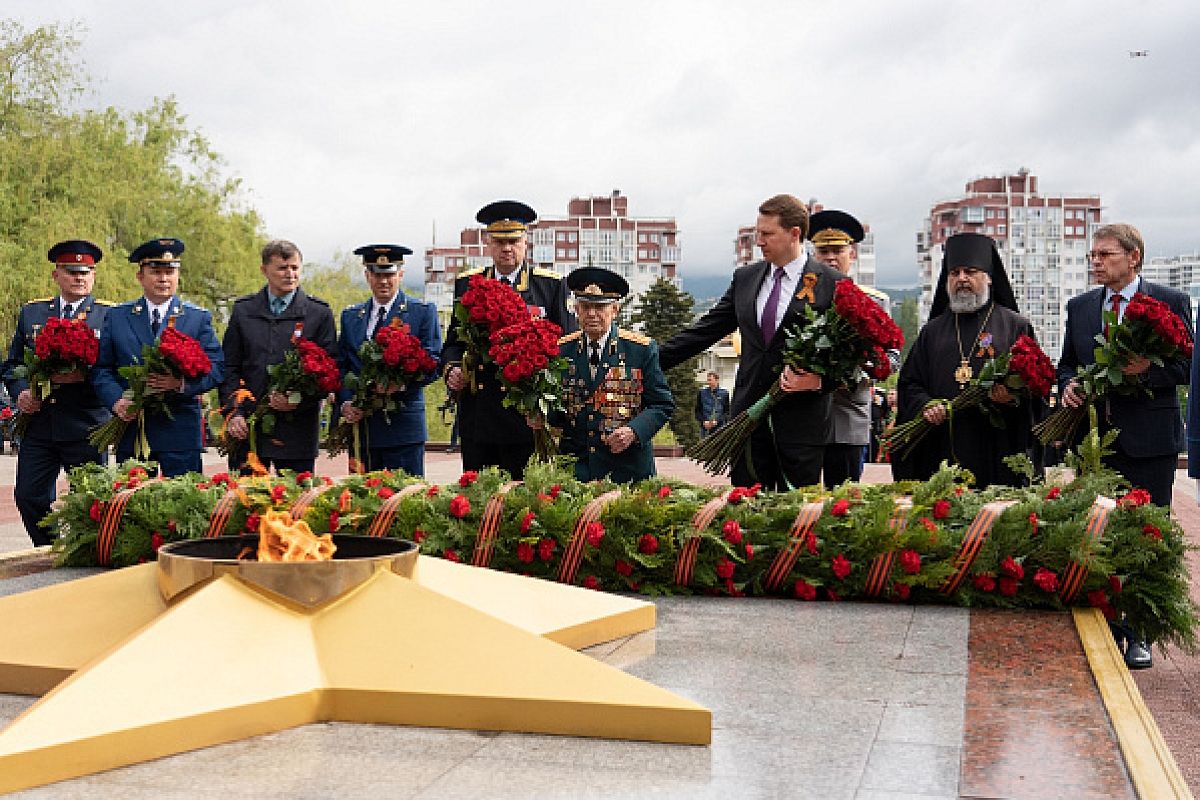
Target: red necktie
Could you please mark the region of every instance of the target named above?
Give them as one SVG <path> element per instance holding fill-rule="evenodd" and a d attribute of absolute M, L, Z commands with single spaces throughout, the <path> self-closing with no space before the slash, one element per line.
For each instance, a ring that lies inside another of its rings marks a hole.
<path fill-rule="evenodd" d="M 1116 322 L 1120 323 L 1120 311 L 1121 305 L 1124 300 L 1123 296 L 1118 293 L 1112 295 L 1111 300 L 1111 310 L 1116 318 Z M 1104 334 L 1107 339 L 1109 330 L 1109 323 L 1106 322 L 1104 328 Z"/>

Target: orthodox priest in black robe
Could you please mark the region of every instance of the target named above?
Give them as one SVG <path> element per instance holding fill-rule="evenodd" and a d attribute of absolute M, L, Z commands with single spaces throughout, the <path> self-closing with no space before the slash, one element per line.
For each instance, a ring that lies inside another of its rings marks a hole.
<path fill-rule="evenodd" d="M 1007 353 L 1022 334 L 1036 339 L 1032 324 L 1019 313 L 1015 297 L 993 240 L 981 234 L 967 233 L 951 236 L 945 243 L 944 258 L 928 323 L 921 331 L 901 369 L 898 381 L 899 424 L 923 414 L 934 426 L 905 459 L 893 459 L 894 478 L 928 480 L 944 460 L 971 470 L 980 489 L 992 484 L 1019 485 L 1025 480 L 1002 463 L 1006 456 L 1024 453 L 1040 468 L 1040 450 L 1030 428 L 1041 413 L 1041 401 L 1009 393 L 1003 386 L 997 386 L 983 406 L 959 411 L 950 416 L 947 408 L 929 405 L 932 400 L 949 400 L 960 394 L 991 356 Z M 992 408 L 1002 427 L 991 422 L 984 406 Z"/>

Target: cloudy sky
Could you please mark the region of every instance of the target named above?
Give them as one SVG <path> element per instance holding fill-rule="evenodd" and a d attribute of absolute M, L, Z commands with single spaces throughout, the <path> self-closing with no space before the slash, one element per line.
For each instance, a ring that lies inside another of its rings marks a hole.
<path fill-rule="evenodd" d="M 484 3 L 387 0 L 214 0 L 164 3 L 139 0 L 4 0 L 2 12 L 31 26 L 53 21 L 82 23 L 85 64 L 94 79 L 93 104 L 143 109 L 157 96 L 171 95 L 245 183 L 248 201 L 263 214 L 270 234 L 295 239 L 311 260 L 327 260 L 370 240 L 398 241 L 419 251 L 433 239 L 451 243 L 483 203 L 503 196 L 524 199 L 545 215 L 562 215 L 569 197 L 623 191 L 633 215 L 678 217 L 686 274 L 729 273 L 735 229 L 753 221 L 760 200 L 783 191 L 852 211 L 876 230 L 880 286 L 915 285 L 914 237 L 932 202 L 959 194 L 970 178 L 1030 167 L 1047 193 L 1101 193 L 1108 218 L 1140 225 L 1152 256 L 1200 250 L 1200 4 L 1193 0 L 948 3 L 943 0 L 750 2 L 679 0 Z"/>

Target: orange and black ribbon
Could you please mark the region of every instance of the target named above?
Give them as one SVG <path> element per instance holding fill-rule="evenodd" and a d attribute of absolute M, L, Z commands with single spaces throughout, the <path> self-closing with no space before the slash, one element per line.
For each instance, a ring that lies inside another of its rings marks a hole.
<path fill-rule="evenodd" d="M 391 527 L 402 501 L 413 494 L 425 490 L 427 485 L 420 483 L 415 483 L 404 487 L 388 498 L 382 503 L 368 527 L 365 535 L 378 538 L 384 537 Z"/>
<path fill-rule="evenodd" d="M 1091 508 L 1084 529 L 1083 543 L 1089 545 L 1101 538 L 1111 513 L 1116 505 L 1115 500 L 1107 497 L 1097 496 Z M 1084 558 L 1083 562 L 1073 561 L 1068 564 L 1062 575 L 1059 594 L 1063 604 L 1070 604 L 1074 599 L 1086 579 L 1089 572 L 1088 560 Z"/>
<path fill-rule="evenodd" d="M 1004 500 L 990 502 L 981 508 L 965 533 L 958 553 L 953 562 L 953 572 L 938 589 L 942 594 L 951 595 L 957 590 L 969 572 L 975 560 L 987 539 L 995 522 L 1003 511 L 1017 501 Z"/>
<path fill-rule="evenodd" d="M 695 534 L 686 540 L 681 546 L 675 569 L 674 579 L 676 584 L 682 587 L 689 586 L 693 577 L 695 562 L 698 552 L 701 539 L 700 533 L 710 525 L 717 515 L 728 504 L 729 492 L 725 492 L 710 500 L 698 510 L 693 517 L 692 524 Z"/>
<path fill-rule="evenodd" d="M 825 506 L 825 502 L 814 502 L 803 505 L 792 525 L 788 544 L 779 552 L 764 576 L 764 587 L 769 591 L 777 591 L 781 586 L 794 567 L 805 545 L 805 541 L 823 512 Z"/>
<path fill-rule="evenodd" d="M 105 504 L 101 517 L 100 528 L 96 544 L 98 563 L 102 566 L 110 566 L 112 553 L 120 526 L 121 519 L 126 506 L 135 493 L 159 478 L 155 478 L 151 481 L 145 481 L 133 487 L 124 489 L 115 494 L 113 498 Z"/>
<path fill-rule="evenodd" d="M 893 566 L 897 555 L 893 548 L 875 558 L 869 568 L 864 589 L 866 597 L 880 597 L 888 585 Z M 893 511 L 888 520 L 888 530 L 894 533 L 903 531 L 906 527 L 908 515 L 912 507 L 910 498 L 897 498 Z"/>
<path fill-rule="evenodd" d="M 472 561 L 473 566 L 484 567 L 489 566 L 494 548 L 494 544 L 501 522 L 507 493 L 522 482 L 516 481 L 510 481 L 504 485 L 494 494 L 487 501 L 480 521 Z"/>
<path fill-rule="evenodd" d="M 586 540 L 586 528 L 590 523 L 598 520 L 607 504 L 621 496 L 621 490 L 612 490 L 592 500 L 584 507 L 576 521 L 571 538 L 566 548 L 560 568 L 558 580 L 562 583 L 573 584 L 577 576 Z"/>

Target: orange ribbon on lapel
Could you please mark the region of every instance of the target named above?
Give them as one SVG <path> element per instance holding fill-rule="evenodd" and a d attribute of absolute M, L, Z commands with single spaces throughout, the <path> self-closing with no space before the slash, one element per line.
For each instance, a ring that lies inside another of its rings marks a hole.
<path fill-rule="evenodd" d="M 818 276 L 814 273 L 806 273 L 802 275 L 802 287 L 794 297 L 798 300 L 806 300 L 811 303 L 815 303 L 815 296 L 813 290 L 818 281 Z"/>

